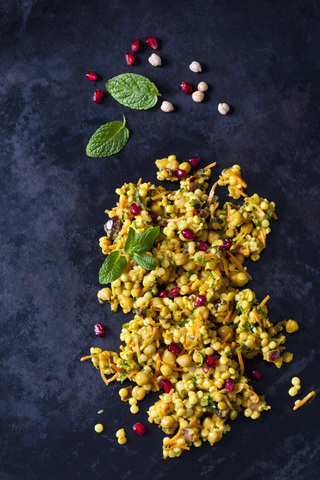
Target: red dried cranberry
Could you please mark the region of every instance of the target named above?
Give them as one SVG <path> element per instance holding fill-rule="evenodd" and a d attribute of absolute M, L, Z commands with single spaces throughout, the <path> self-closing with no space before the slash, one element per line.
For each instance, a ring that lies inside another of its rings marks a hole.
<path fill-rule="evenodd" d="M 194 157 L 192 157 L 188 159 L 188 163 L 190 164 L 192 168 L 196 168 L 200 161 L 200 157 L 196 156 Z"/>
<path fill-rule="evenodd" d="M 157 41 L 155 37 L 148 37 L 146 41 L 146 44 L 151 47 L 151 48 L 155 50 L 158 49 L 158 45 Z"/>
<path fill-rule="evenodd" d="M 178 178 L 179 180 L 183 179 L 187 174 L 188 173 L 184 170 L 181 169 L 177 169 L 172 172 L 173 176 L 179 177 Z"/>
<path fill-rule="evenodd" d="M 163 378 L 160 382 L 160 387 L 166 392 L 164 393 L 168 393 L 170 392 L 172 388 L 172 384 L 170 380 Z"/>
<path fill-rule="evenodd" d="M 163 298 L 167 298 L 169 297 L 169 293 L 165 290 L 162 290 L 159 294 L 160 297 Z"/>
<path fill-rule="evenodd" d="M 142 436 L 146 434 L 147 432 L 147 427 L 140 423 L 137 423 L 133 425 L 133 430 L 137 435 Z"/>
<path fill-rule="evenodd" d="M 135 63 L 135 59 L 134 55 L 130 52 L 127 52 L 125 55 L 126 61 L 128 65 L 131 65 Z"/>
<path fill-rule="evenodd" d="M 158 215 L 154 213 L 150 213 L 150 216 L 153 222 L 157 221 Z"/>
<path fill-rule="evenodd" d="M 188 228 L 181 230 L 181 232 L 182 236 L 186 239 L 190 240 L 194 240 L 195 239 L 195 235 L 194 231 Z"/>
<path fill-rule="evenodd" d="M 177 344 L 175 342 L 171 342 L 171 343 L 168 347 L 168 351 L 169 351 L 174 354 L 177 355 L 179 355 L 181 351 L 181 347 Z"/>
<path fill-rule="evenodd" d="M 206 210 L 202 209 L 201 211 L 200 209 L 199 216 L 202 218 L 207 218 L 209 214 Z"/>
<path fill-rule="evenodd" d="M 139 52 L 140 46 L 140 41 L 138 40 L 134 40 L 131 44 L 132 51 L 135 53 Z"/>
<path fill-rule="evenodd" d="M 99 104 L 102 103 L 103 97 L 103 91 L 100 89 L 96 89 L 92 97 L 92 99 L 95 103 Z"/>
<path fill-rule="evenodd" d="M 86 79 L 90 80 L 91 81 L 96 81 L 98 79 L 98 75 L 94 72 L 92 71 L 88 71 L 86 75 Z"/>
<path fill-rule="evenodd" d="M 210 245 L 208 245 L 204 242 L 200 240 L 198 241 L 197 241 L 196 245 L 197 249 L 205 252 L 208 250 L 209 246 Z"/>
<path fill-rule="evenodd" d="M 141 210 L 138 205 L 135 204 L 137 203 L 132 203 L 130 206 L 130 211 L 132 215 L 136 216 L 141 214 Z"/>
<path fill-rule="evenodd" d="M 195 300 L 194 305 L 194 307 L 198 307 L 202 306 L 206 304 L 206 296 L 204 295 L 198 295 Z"/>
<path fill-rule="evenodd" d="M 183 81 L 179 86 L 179 87 L 185 94 L 189 94 L 192 93 L 193 88 L 191 84 L 189 82 Z"/>
<path fill-rule="evenodd" d="M 207 355 L 205 359 L 205 364 L 209 366 L 210 367 L 212 367 L 216 365 L 216 358 L 212 355 Z"/>
<path fill-rule="evenodd" d="M 222 251 L 228 250 L 232 247 L 233 243 L 232 240 L 228 239 L 224 239 L 223 244 L 223 246 L 219 246 L 219 250 Z"/>
<path fill-rule="evenodd" d="M 94 325 L 94 329 L 95 335 L 101 337 L 105 336 L 105 330 L 104 326 L 100 323 L 98 323 Z"/>
<path fill-rule="evenodd" d="M 257 369 L 253 369 L 251 373 L 253 377 L 257 380 L 259 380 L 263 377 L 262 376 L 261 372 Z"/>
<path fill-rule="evenodd" d="M 174 287 L 170 290 L 168 295 L 171 299 L 176 297 L 179 296 L 180 292 L 179 287 L 175 286 L 177 287 Z"/>
<path fill-rule="evenodd" d="M 226 379 L 224 385 L 225 390 L 227 393 L 231 393 L 234 389 L 234 380 L 232 379 Z"/>

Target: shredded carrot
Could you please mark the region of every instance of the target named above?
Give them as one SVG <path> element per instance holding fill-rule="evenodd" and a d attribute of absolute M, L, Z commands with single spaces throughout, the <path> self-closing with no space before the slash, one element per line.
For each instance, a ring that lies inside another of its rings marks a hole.
<path fill-rule="evenodd" d="M 119 374 L 117 371 L 114 376 L 104 382 L 107 384 L 107 385 L 118 378 Z M 101 370 L 101 376 L 103 372 Z"/>
<path fill-rule="evenodd" d="M 250 399 L 250 404 L 254 404 L 259 402 L 260 400 L 259 395 L 258 397 L 257 393 L 250 389 L 245 390 L 249 392 L 253 394 L 250 396 L 254 396 L 254 400 L 252 402 Z"/>
<path fill-rule="evenodd" d="M 112 369 L 120 373 L 123 373 L 125 370 L 116 366 L 115 364 L 112 364 L 110 365 Z"/>
<path fill-rule="evenodd" d="M 165 450 L 170 450 L 177 447 L 183 450 L 190 450 L 190 447 L 189 447 L 185 445 L 181 445 L 176 443 L 176 444 L 171 445 Z"/>
<path fill-rule="evenodd" d="M 169 367 L 173 370 L 180 371 L 184 371 L 184 369 L 179 367 L 177 367 L 173 365 L 170 363 L 163 361 L 162 360 L 162 364 L 163 364 Z"/>
<path fill-rule="evenodd" d="M 142 178 L 140 177 L 139 181 L 137 183 L 137 187 L 139 187 L 140 186 L 142 182 Z"/>
<path fill-rule="evenodd" d="M 218 180 L 217 182 L 215 182 L 210 191 L 207 202 L 210 205 L 211 204 L 215 194 L 215 190 L 218 184 Z"/>
<path fill-rule="evenodd" d="M 136 370 L 131 372 L 126 376 L 130 379 L 136 374 L 139 373 L 139 370 Z"/>
<path fill-rule="evenodd" d="M 126 196 L 122 196 L 122 197 L 119 205 L 122 209 L 125 205 L 127 197 Z"/>
<path fill-rule="evenodd" d="M 151 200 L 155 200 L 159 198 L 160 198 L 166 194 L 171 193 L 170 191 L 165 191 L 153 197 L 151 197 Z"/>
<path fill-rule="evenodd" d="M 252 278 L 245 269 L 239 261 L 233 256 L 231 252 L 227 250 L 227 254 L 228 254 L 232 263 L 241 271 L 247 274 L 250 280 L 252 279 Z"/>
<path fill-rule="evenodd" d="M 181 217 L 172 219 L 168 219 L 165 221 L 170 222 L 178 222 L 186 217 L 187 216 L 183 216 Z"/>
<path fill-rule="evenodd" d="M 228 278 L 230 278 L 230 274 L 228 268 L 226 260 L 224 256 L 221 257 L 223 258 L 221 258 L 225 274 Z"/>
<path fill-rule="evenodd" d="M 214 162 L 208 165 L 209 166 L 204 167 L 205 170 L 210 169 L 211 169 L 211 168 L 216 166 L 216 162 Z"/>
<path fill-rule="evenodd" d="M 230 320 L 231 324 L 237 315 L 237 311 L 233 311 L 233 312 L 229 318 L 228 316 L 223 320 L 223 324 L 227 323 L 228 320 Z M 231 309 L 231 311 L 230 314 L 232 311 Z"/>
<path fill-rule="evenodd" d="M 262 301 L 260 304 L 260 305 L 262 308 L 265 304 L 270 298 L 270 297 L 268 294 Z"/>
<path fill-rule="evenodd" d="M 106 385 L 108 385 L 109 382 L 108 381 L 105 375 L 103 370 L 102 369 L 100 364 L 99 363 L 100 373 L 102 378 Z M 118 375 L 118 373 L 114 374 L 117 375 Z"/>
<path fill-rule="evenodd" d="M 255 317 L 255 318 L 260 326 L 262 326 L 261 324 L 261 320 L 258 312 L 256 308 L 253 309 L 253 313 Z"/>
<path fill-rule="evenodd" d="M 294 406 L 293 410 L 296 410 L 305 404 L 311 397 L 315 395 L 315 391 L 312 391 L 298 403 Z"/>
<path fill-rule="evenodd" d="M 228 174 L 236 178 L 241 185 L 245 188 L 247 187 L 247 185 L 242 178 L 232 171 L 233 170 L 228 169 L 226 173 L 230 173 Z"/>
<path fill-rule="evenodd" d="M 165 447 L 169 446 L 170 445 L 176 441 L 182 432 L 182 428 L 180 427 L 177 433 L 172 437 L 168 440 L 164 446 Z"/>
<path fill-rule="evenodd" d="M 276 214 L 275 213 L 274 211 L 272 214 L 272 216 L 274 220 L 278 220 L 278 218 Z"/>
<path fill-rule="evenodd" d="M 161 358 L 159 353 L 157 353 L 157 361 L 155 369 L 155 373 L 154 375 L 156 378 L 160 372 L 161 362 Z"/>
<path fill-rule="evenodd" d="M 125 347 L 122 345 L 120 345 L 120 348 L 122 352 L 125 351 Z"/>
<path fill-rule="evenodd" d="M 232 188 L 238 192 L 241 196 L 246 197 L 247 197 L 247 194 L 235 186 L 230 187 Z"/>
<path fill-rule="evenodd" d="M 242 376 L 244 372 L 244 365 L 241 352 L 240 350 L 237 350 L 237 354 L 240 366 L 240 376 Z"/>
<path fill-rule="evenodd" d="M 98 354 L 95 354 L 91 355 L 85 356 L 80 359 L 80 361 L 82 361 L 92 358 L 98 358 Z"/>
<path fill-rule="evenodd" d="M 221 279 L 222 275 L 220 268 L 217 266 L 216 265 L 215 271 Z"/>
<path fill-rule="evenodd" d="M 232 333 L 231 332 L 227 335 L 226 336 L 221 343 L 222 345 L 226 344 L 231 337 L 232 337 Z"/>

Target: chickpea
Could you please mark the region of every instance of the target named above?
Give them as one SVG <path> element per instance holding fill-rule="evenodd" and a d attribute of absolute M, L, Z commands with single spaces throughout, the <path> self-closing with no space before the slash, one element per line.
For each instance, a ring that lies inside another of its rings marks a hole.
<path fill-rule="evenodd" d="M 198 91 L 198 90 L 192 93 L 192 98 L 194 102 L 199 103 L 203 101 L 204 99 L 204 93 L 202 91 Z"/>
<path fill-rule="evenodd" d="M 174 260 L 177 266 L 178 265 L 183 265 L 187 262 L 188 258 L 186 254 L 184 253 L 179 253 L 181 252 L 174 254 Z"/>
<path fill-rule="evenodd" d="M 299 330 L 299 326 L 297 322 L 293 320 L 289 319 L 286 323 L 286 329 L 287 333 L 293 333 Z"/>
<path fill-rule="evenodd" d="M 196 61 L 194 61 L 189 65 L 189 69 L 194 72 L 197 73 L 202 72 L 202 68 L 200 63 Z"/>
<path fill-rule="evenodd" d="M 139 401 L 140 401 L 145 397 L 146 393 L 146 392 L 143 388 L 136 386 L 132 389 L 132 396 Z"/>
<path fill-rule="evenodd" d="M 174 418 L 171 416 L 164 416 L 161 421 L 161 425 L 162 427 L 167 429 L 172 427 L 174 423 Z"/>
<path fill-rule="evenodd" d="M 104 288 L 100 290 L 97 295 L 100 300 L 105 301 L 109 301 L 111 298 L 112 292 L 110 288 Z"/>
<path fill-rule="evenodd" d="M 216 430 L 214 431 L 209 432 L 208 437 L 207 437 L 210 444 L 212 445 L 220 441 L 222 437 L 222 433 L 219 431 Z"/>
<path fill-rule="evenodd" d="M 207 320 L 209 316 L 209 309 L 205 306 L 200 306 L 202 307 L 198 307 L 195 311 L 195 315 L 198 316 L 202 317 L 205 320 Z"/>
<path fill-rule="evenodd" d="M 230 108 L 228 104 L 226 103 L 219 103 L 218 108 L 219 113 L 223 115 L 226 115 L 230 110 Z"/>
<path fill-rule="evenodd" d="M 203 422 L 203 427 L 208 430 L 210 430 L 212 428 L 213 424 L 213 419 L 212 421 L 211 417 L 206 417 Z"/>
<path fill-rule="evenodd" d="M 173 371 L 169 366 L 164 364 L 164 365 L 161 366 L 160 370 L 162 374 L 166 377 L 170 377 L 168 376 L 172 375 Z"/>
<path fill-rule="evenodd" d="M 175 364 L 176 356 L 171 352 L 167 350 L 165 350 L 163 354 L 163 361 L 173 365 Z"/>
<path fill-rule="evenodd" d="M 182 367 L 189 367 L 192 362 L 192 359 L 190 355 L 188 354 L 183 354 L 178 357 L 176 361 Z"/>
<path fill-rule="evenodd" d="M 229 335 L 230 333 L 233 334 L 233 329 L 229 326 L 226 325 L 221 327 L 217 330 L 219 335 L 223 340 L 227 335 Z M 232 339 L 232 336 L 231 337 Z"/>
<path fill-rule="evenodd" d="M 156 67 L 161 66 L 162 62 L 161 57 L 155 53 L 153 53 L 148 59 L 148 60 L 151 65 Z"/>
<path fill-rule="evenodd" d="M 141 386 L 145 385 L 150 382 L 150 376 L 148 373 L 141 371 L 142 372 L 138 372 L 135 377 L 135 380 L 138 385 Z"/>
<path fill-rule="evenodd" d="M 207 91 L 208 90 L 208 86 L 206 82 L 200 82 L 197 87 L 198 91 L 203 92 Z"/>
<path fill-rule="evenodd" d="M 168 101 L 163 101 L 160 108 L 161 108 L 162 111 L 168 113 L 173 111 L 174 109 L 174 107 L 172 103 Z"/>
<path fill-rule="evenodd" d="M 152 343 L 146 347 L 145 348 L 143 351 L 146 355 L 152 356 L 156 351 L 156 347 L 154 343 Z"/>

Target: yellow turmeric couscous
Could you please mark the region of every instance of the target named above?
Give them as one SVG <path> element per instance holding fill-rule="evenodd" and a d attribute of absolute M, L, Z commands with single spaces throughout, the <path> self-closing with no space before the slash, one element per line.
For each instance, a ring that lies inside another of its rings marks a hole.
<path fill-rule="evenodd" d="M 270 409 L 263 396 L 256 395 L 248 377 L 244 375 L 244 361 L 261 353 L 266 361 L 281 367 L 285 340 L 283 333 L 285 321 L 273 325 L 268 318 L 267 297 L 261 301 L 257 300 L 253 291 L 245 287 L 251 277 L 243 263 L 248 256 L 256 262 L 265 246 L 272 219 L 276 219 L 275 204 L 255 194 L 248 198 L 244 192 L 245 185 L 238 164 L 224 170 L 207 195 L 212 166 L 192 171 L 189 162 L 179 163 L 173 154 L 168 158 L 155 161 L 159 169 L 158 179 L 180 181 L 179 189 L 174 191 L 149 183 L 125 184 L 116 190 L 119 200 L 116 206 L 108 212 L 109 219 L 105 226 L 106 235 L 99 240 L 104 255 L 121 250 L 126 265 L 119 277 L 97 294 L 101 302 L 109 301 L 113 312 L 120 306 L 125 313 L 135 313 L 133 319 L 122 326 L 120 352 L 104 351 L 99 348 L 91 348 L 90 354 L 82 359 L 91 358 L 106 384 L 116 380 L 122 383 L 127 380 L 137 384 L 133 387 L 126 384 L 120 391 L 121 400 L 129 402 L 132 413 L 139 411 L 137 404 L 150 392 L 162 391 L 157 402 L 148 410 L 149 422 L 160 425 L 166 436 L 163 441 L 163 458 L 179 457 L 183 451 L 207 441 L 213 446 L 231 428 L 227 421 L 232 420 L 243 410 L 246 417 L 258 419 L 262 411 Z M 156 261 L 154 270 L 147 270 L 129 256 L 125 248 L 130 226 L 137 235 L 156 226 L 160 226 L 158 235 L 147 254 Z M 231 197 L 243 200 L 238 206 L 231 202 L 220 205 L 215 192 L 217 186 L 227 186 Z M 296 330 L 290 323 L 286 331 Z"/>

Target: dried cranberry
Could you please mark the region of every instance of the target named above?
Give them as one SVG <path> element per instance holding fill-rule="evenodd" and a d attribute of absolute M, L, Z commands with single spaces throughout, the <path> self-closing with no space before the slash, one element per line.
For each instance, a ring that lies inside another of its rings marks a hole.
<path fill-rule="evenodd" d="M 157 221 L 158 215 L 154 213 L 150 213 L 150 216 L 153 222 Z"/>
<path fill-rule="evenodd" d="M 196 156 L 194 157 L 192 157 L 188 159 L 188 163 L 190 164 L 192 168 L 196 168 L 200 161 L 200 157 Z"/>
<path fill-rule="evenodd" d="M 177 344 L 175 342 L 171 342 L 169 346 L 168 347 L 168 351 L 169 351 L 174 354 L 177 355 L 179 355 L 181 351 L 181 347 Z"/>
<path fill-rule="evenodd" d="M 104 226 L 104 229 L 106 233 L 109 238 L 113 237 L 113 235 L 117 234 L 119 231 L 121 226 L 121 222 L 118 216 L 114 216 L 108 220 Z"/>
<path fill-rule="evenodd" d="M 165 290 L 162 290 L 159 294 L 160 297 L 163 298 L 167 298 L 169 297 L 169 293 Z"/>
<path fill-rule="evenodd" d="M 205 252 L 209 249 L 209 245 L 208 245 L 204 242 L 200 240 L 198 242 L 197 240 L 196 247 L 197 249 Z"/>
<path fill-rule="evenodd" d="M 96 81 L 98 79 L 98 75 L 94 72 L 92 71 L 88 71 L 86 75 L 86 79 L 90 80 L 91 81 Z"/>
<path fill-rule="evenodd" d="M 209 366 L 210 367 L 211 367 L 215 366 L 217 362 L 216 363 L 216 358 L 212 355 L 207 355 L 205 359 L 205 364 Z"/>
<path fill-rule="evenodd" d="M 134 55 L 130 52 L 127 52 L 125 55 L 126 61 L 128 65 L 131 65 L 135 63 L 135 59 Z"/>
<path fill-rule="evenodd" d="M 195 239 L 195 235 L 194 231 L 188 228 L 181 230 L 181 232 L 182 236 L 186 239 L 190 240 L 194 240 Z"/>
<path fill-rule="evenodd" d="M 194 307 L 198 307 L 202 306 L 206 304 L 206 296 L 204 295 L 198 295 L 195 300 L 194 305 Z"/>
<path fill-rule="evenodd" d="M 232 240 L 228 239 L 224 239 L 223 244 L 223 246 L 219 246 L 219 250 L 222 251 L 228 250 L 232 247 L 233 243 Z"/>
<path fill-rule="evenodd" d="M 202 218 L 207 218 L 209 214 L 206 210 L 202 209 L 201 211 L 200 209 L 199 216 Z"/>
<path fill-rule="evenodd" d="M 263 377 L 262 376 L 261 372 L 257 369 L 253 369 L 251 373 L 253 377 L 257 380 L 259 380 Z"/>
<path fill-rule="evenodd" d="M 145 316 L 144 310 L 141 308 L 139 306 L 136 310 L 136 314 L 141 317 L 144 318 Z"/>
<path fill-rule="evenodd" d="M 175 286 L 177 287 L 174 287 L 170 290 L 168 295 L 171 299 L 176 297 L 179 296 L 180 292 L 179 287 Z"/>
<path fill-rule="evenodd" d="M 146 41 L 146 44 L 151 47 L 151 48 L 155 50 L 158 49 L 158 45 L 157 41 L 155 37 L 148 37 Z"/>
<path fill-rule="evenodd" d="M 132 215 L 136 216 L 141 214 L 141 210 L 139 206 L 137 205 L 135 204 L 137 203 L 132 203 L 130 206 L 130 211 Z"/>
<path fill-rule="evenodd" d="M 192 92 L 193 88 L 191 84 L 189 82 L 183 81 L 179 86 L 180 89 L 186 94 L 190 94 Z"/>
<path fill-rule="evenodd" d="M 92 97 L 92 99 L 95 103 L 99 104 L 102 103 L 103 97 L 103 91 L 100 89 L 96 89 Z"/>
<path fill-rule="evenodd" d="M 183 179 L 186 175 L 187 177 L 187 172 L 184 170 L 180 169 L 177 169 L 172 172 L 174 177 L 175 176 L 178 177 L 179 180 Z"/>
<path fill-rule="evenodd" d="M 133 430 L 137 435 L 142 436 L 146 434 L 147 432 L 147 427 L 140 423 L 137 423 L 133 425 Z"/>
<path fill-rule="evenodd" d="M 272 350 L 274 351 L 270 351 L 266 354 L 267 360 L 267 361 L 272 362 L 276 361 L 280 356 L 280 351 L 278 350 Z"/>
<path fill-rule="evenodd" d="M 170 392 L 172 388 L 172 384 L 170 380 L 164 378 L 160 380 L 160 387 L 167 393 L 169 393 Z"/>
<path fill-rule="evenodd" d="M 189 187 L 189 191 L 193 192 L 193 193 L 198 189 L 200 189 L 200 187 L 199 183 L 196 182 L 192 182 Z"/>
<path fill-rule="evenodd" d="M 140 46 L 140 41 L 138 40 L 134 40 L 131 44 L 132 51 L 135 53 L 139 52 Z"/>
<path fill-rule="evenodd" d="M 101 337 L 105 336 L 105 330 L 104 326 L 100 323 L 98 323 L 94 325 L 94 329 L 95 335 Z"/>
<path fill-rule="evenodd" d="M 234 380 L 232 379 L 226 379 L 224 385 L 225 390 L 227 393 L 231 393 L 234 389 Z"/>

